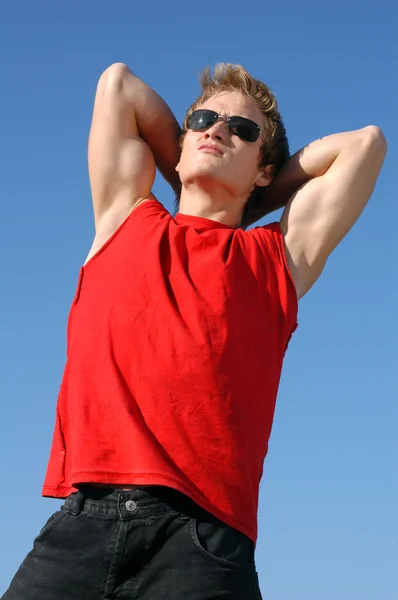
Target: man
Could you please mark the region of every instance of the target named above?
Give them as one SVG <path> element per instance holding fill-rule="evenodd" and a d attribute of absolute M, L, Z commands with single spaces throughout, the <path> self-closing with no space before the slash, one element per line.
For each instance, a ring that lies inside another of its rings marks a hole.
<path fill-rule="evenodd" d="M 257 532 L 258 490 L 271 427 L 283 356 L 297 323 L 297 300 L 304 296 L 320 275 L 329 255 L 358 218 L 372 192 L 386 152 L 385 138 L 376 126 L 326 137 L 312 143 L 290 158 L 284 126 L 272 91 L 239 66 L 219 64 L 213 76 L 206 70 L 202 83 L 203 93 L 187 113 L 179 146 L 179 127 L 166 103 L 123 64 L 114 64 L 102 75 L 98 86 L 89 143 L 89 165 L 96 231 L 93 246 L 82 268 L 68 323 L 68 357 L 59 397 L 53 442 L 43 495 L 67 499 L 64 506 L 45 525 L 5 595 L 4 600 L 59 600 L 111 598 L 213 600 L 220 598 L 247 600 L 260 598 L 254 555 Z M 151 194 L 156 164 L 179 197 L 179 211 L 174 219 Z M 286 205 L 281 222 L 247 231 L 243 228 L 271 210 Z"/>

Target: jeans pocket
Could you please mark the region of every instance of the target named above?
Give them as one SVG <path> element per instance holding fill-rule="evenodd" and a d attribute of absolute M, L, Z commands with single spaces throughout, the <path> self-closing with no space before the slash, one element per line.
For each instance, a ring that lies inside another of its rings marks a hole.
<path fill-rule="evenodd" d="M 66 512 L 62 507 L 61 509 L 52 514 L 43 527 L 38 535 L 34 540 L 34 542 L 36 542 L 43 539 L 45 535 L 49 532 L 62 517 L 65 516 Z"/>
<path fill-rule="evenodd" d="M 191 518 L 189 524 L 191 537 L 196 549 L 201 555 L 209 560 L 235 569 L 253 572 L 255 570 L 254 555 L 254 544 L 246 535 L 216 519 L 215 520 L 196 518 Z"/>

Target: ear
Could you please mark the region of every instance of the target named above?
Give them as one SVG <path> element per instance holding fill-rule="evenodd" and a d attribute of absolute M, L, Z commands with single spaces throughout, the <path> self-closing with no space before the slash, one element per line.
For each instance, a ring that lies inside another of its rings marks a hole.
<path fill-rule="evenodd" d="M 275 169 L 274 165 L 268 165 L 261 169 L 255 182 L 255 186 L 264 187 L 269 186 L 271 183 L 273 179 L 275 171 Z"/>

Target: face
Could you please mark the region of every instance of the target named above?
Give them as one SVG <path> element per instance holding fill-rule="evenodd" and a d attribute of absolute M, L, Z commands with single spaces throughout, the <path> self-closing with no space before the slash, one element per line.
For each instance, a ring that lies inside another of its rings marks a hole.
<path fill-rule="evenodd" d="M 179 165 L 177 167 L 183 187 L 194 184 L 222 189 L 233 196 L 247 199 L 254 187 L 268 185 L 272 178 L 269 170 L 259 169 L 260 155 L 260 149 L 264 139 L 260 136 L 256 142 L 248 142 L 241 139 L 227 130 L 225 122 L 219 121 L 205 131 L 187 131 L 184 141 Z M 202 104 L 197 108 L 213 110 L 224 116 L 240 116 L 245 117 L 257 123 L 262 131 L 264 130 L 264 117 L 253 99 L 235 91 L 214 96 Z"/>

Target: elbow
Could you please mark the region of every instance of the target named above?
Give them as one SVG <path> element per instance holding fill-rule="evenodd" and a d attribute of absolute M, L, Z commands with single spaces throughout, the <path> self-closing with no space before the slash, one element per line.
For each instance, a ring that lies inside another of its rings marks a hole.
<path fill-rule="evenodd" d="M 370 125 L 362 129 L 361 131 L 364 137 L 363 138 L 369 147 L 374 151 L 384 158 L 386 154 L 387 150 L 387 142 L 383 132 L 379 127 L 374 125 Z"/>
<path fill-rule="evenodd" d="M 123 63 L 114 63 L 107 68 L 102 74 L 98 82 L 98 89 L 101 90 L 109 89 L 119 91 L 122 89 L 124 81 L 128 75 L 131 75 L 131 72 L 128 66 Z"/>

